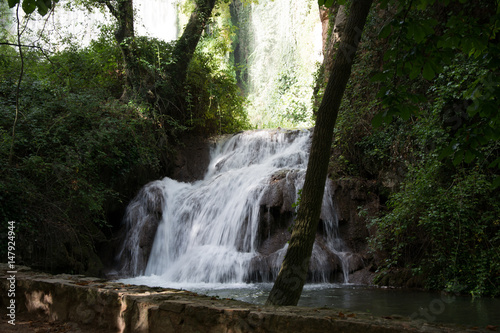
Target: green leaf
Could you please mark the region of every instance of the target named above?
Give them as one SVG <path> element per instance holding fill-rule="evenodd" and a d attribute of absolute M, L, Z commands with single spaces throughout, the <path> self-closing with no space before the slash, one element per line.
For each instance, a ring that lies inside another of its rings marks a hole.
<path fill-rule="evenodd" d="M 439 160 L 443 160 L 445 158 L 449 156 L 453 153 L 453 143 L 447 146 L 443 149 L 441 151 L 438 157 Z"/>
<path fill-rule="evenodd" d="M 375 74 L 370 78 L 370 82 L 383 82 L 390 77 L 390 73 L 386 72 L 379 72 Z"/>
<path fill-rule="evenodd" d="M 420 75 L 420 66 L 416 65 L 413 65 L 410 72 L 409 77 L 412 80 L 416 78 Z"/>
<path fill-rule="evenodd" d="M 428 18 L 430 19 L 426 19 L 423 24 L 424 26 L 432 29 L 437 25 L 440 23 L 437 20 L 433 18 Z M 430 33 L 434 33 L 434 31 L 433 31 Z"/>
<path fill-rule="evenodd" d="M 495 189 L 499 187 L 500 185 L 500 176 L 495 176 L 497 177 L 493 180 L 492 184 L 492 188 Z"/>
<path fill-rule="evenodd" d="M 490 163 L 488 167 L 490 168 L 499 167 L 500 165 L 500 157 L 498 158 L 491 163 Z"/>
<path fill-rule="evenodd" d="M 36 4 L 38 8 L 38 12 L 41 16 L 45 16 L 48 12 L 50 7 L 50 2 L 49 0 L 49 5 L 46 4 L 44 0 L 37 0 Z"/>
<path fill-rule="evenodd" d="M 373 117 L 372 122 L 372 126 L 375 128 L 377 128 L 381 126 L 384 120 L 384 117 L 382 112 L 379 112 Z"/>
<path fill-rule="evenodd" d="M 455 154 L 454 160 L 453 158 L 453 163 L 455 166 L 461 163 L 463 159 L 464 155 L 464 151 L 461 150 L 459 151 Z"/>
<path fill-rule="evenodd" d="M 428 101 L 427 100 L 426 96 L 425 96 L 421 94 L 412 93 L 414 94 L 409 94 L 407 97 L 409 100 L 416 104 L 420 103 L 424 103 Z M 417 110 L 415 111 L 418 111 L 418 107 Z"/>
<path fill-rule="evenodd" d="M 435 74 L 435 73 L 430 62 L 426 62 L 423 67 L 423 71 L 422 74 L 425 79 L 430 81 L 431 80 L 434 78 Z"/>
<path fill-rule="evenodd" d="M 324 6 L 328 8 L 330 8 L 333 4 L 335 0 L 325 0 Z"/>
<path fill-rule="evenodd" d="M 467 151 L 466 151 L 464 159 L 467 164 L 471 163 L 474 159 L 475 158 L 475 154 L 471 151 L 469 150 Z"/>
<path fill-rule="evenodd" d="M 10 8 L 12 8 L 18 4 L 20 0 L 8 0 L 8 4 Z"/>
<path fill-rule="evenodd" d="M 403 120 L 408 120 L 411 116 L 411 108 L 407 105 L 402 105 L 399 110 L 400 110 L 399 114 Z"/>
<path fill-rule="evenodd" d="M 432 69 L 435 73 L 436 74 L 442 73 L 443 71 L 443 67 L 442 65 L 438 65 L 434 60 L 437 60 L 435 59 L 428 61 Z"/>
<path fill-rule="evenodd" d="M 387 38 L 390 34 L 392 30 L 392 28 L 391 24 L 386 24 L 382 29 L 379 34 L 379 38 Z"/>
<path fill-rule="evenodd" d="M 23 0 L 22 4 L 22 8 L 23 10 L 26 14 L 30 14 L 35 10 L 37 6 L 36 4 L 36 0 Z"/>
<path fill-rule="evenodd" d="M 421 43 L 425 38 L 426 36 L 426 32 L 424 28 L 419 24 L 413 24 L 414 28 L 413 31 L 414 35 L 413 36 L 415 40 L 417 43 Z"/>

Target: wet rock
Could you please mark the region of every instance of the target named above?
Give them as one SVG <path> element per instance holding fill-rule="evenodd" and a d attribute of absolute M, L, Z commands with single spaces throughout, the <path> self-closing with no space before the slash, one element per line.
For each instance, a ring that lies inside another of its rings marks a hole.
<path fill-rule="evenodd" d="M 292 224 L 294 211 L 293 204 L 296 201 L 295 194 L 297 190 L 295 187 L 296 180 L 299 176 L 299 172 L 295 170 L 288 170 L 284 169 L 276 173 L 270 178 L 269 183 L 260 201 L 260 209 L 257 245 L 260 253 L 267 255 L 283 247 L 288 239 L 282 236 L 287 233 L 287 228 Z"/>
<path fill-rule="evenodd" d="M 346 257 L 348 264 L 349 273 L 352 273 L 362 269 L 365 267 L 365 263 L 363 258 L 360 254 L 354 253 L 349 253 Z"/>
<path fill-rule="evenodd" d="M 365 216 L 374 216 L 380 209 L 380 205 L 376 182 L 352 178 L 340 179 L 333 182 L 334 192 L 333 198 L 336 207 L 339 224 L 339 229 L 341 237 L 352 252 L 363 254 L 367 251 L 367 238 L 373 233 L 367 228 L 368 221 Z"/>
<path fill-rule="evenodd" d="M 280 213 L 288 212 L 292 212 L 295 210 L 292 206 L 296 199 L 296 193 L 298 189 L 295 187 L 296 181 L 300 174 L 299 170 L 289 170 L 285 169 L 279 171 L 272 176 L 269 182 L 269 184 L 261 199 L 260 203 L 261 207 L 266 207 L 267 209 L 274 208 L 279 208 Z"/>
<path fill-rule="evenodd" d="M 201 136 L 187 136 L 178 140 L 183 143 L 177 149 L 175 155 L 174 162 L 169 171 L 168 176 L 173 179 L 184 182 L 191 182 L 203 179 L 208 167 L 210 160 L 210 148 L 213 142 L 211 140 Z"/>
<path fill-rule="evenodd" d="M 156 232 L 161 221 L 165 202 L 163 195 L 162 189 L 153 182 L 142 189 L 134 200 L 129 206 L 124 220 L 125 224 L 120 233 L 124 241 L 121 245 L 121 249 L 118 253 L 117 261 L 117 265 L 123 265 L 117 267 L 117 272 L 111 272 L 120 276 L 128 276 L 142 273 L 145 269 L 151 252 Z"/>

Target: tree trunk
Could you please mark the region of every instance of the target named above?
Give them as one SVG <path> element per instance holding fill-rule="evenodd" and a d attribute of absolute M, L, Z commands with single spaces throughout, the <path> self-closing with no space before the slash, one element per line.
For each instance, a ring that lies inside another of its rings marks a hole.
<path fill-rule="evenodd" d="M 307 277 L 309 262 L 318 225 L 327 174 L 334 129 L 342 97 L 350 75 L 353 62 L 370 7 L 373 0 L 353 0 L 350 8 L 347 22 L 334 63 L 321 105 L 318 111 L 316 123 L 313 134 L 310 155 L 300 204 L 288 249 L 283 262 L 278 276 L 269 295 L 266 305 L 297 305 L 305 282 Z"/>
<path fill-rule="evenodd" d="M 173 85 L 175 89 L 182 89 L 185 81 L 189 64 L 194 54 L 196 47 L 207 24 L 211 16 L 212 11 L 215 5 L 216 0 L 196 0 L 196 7 L 191 15 L 188 23 L 182 35 L 178 40 L 173 51 L 173 56 L 174 62 L 167 71 L 168 71 L 171 76 Z"/>
<path fill-rule="evenodd" d="M 136 91 L 140 81 L 137 72 L 136 66 L 134 65 L 135 59 L 133 52 L 133 46 L 135 34 L 134 27 L 133 0 L 117 0 L 113 1 L 109 0 L 104 0 L 103 2 L 107 7 L 111 13 L 117 20 L 117 27 L 114 33 L 117 42 L 122 53 L 124 65 L 126 83 L 121 98 L 123 100 L 129 100 L 132 91 Z"/>
<path fill-rule="evenodd" d="M 170 76 L 170 84 L 175 92 L 175 96 L 179 97 L 179 92 L 183 89 L 189 64 L 194 54 L 198 43 L 210 17 L 215 4 L 216 0 L 196 0 L 196 6 L 182 35 L 176 43 L 172 55 L 174 62 L 165 70 Z M 125 71 L 126 83 L 121 99 L 128 100 L 133 92 L 140 93 L 141 83 L 138 64 L 136 64 L 136 56 L 134 53 L 134 25 L 133 0 L 98 0 L 99 3 L 104 3 L 111 13 L 117 20 L 117 28 L 115 32 L 115 38 L 120 48 L 122 53 Z"/>

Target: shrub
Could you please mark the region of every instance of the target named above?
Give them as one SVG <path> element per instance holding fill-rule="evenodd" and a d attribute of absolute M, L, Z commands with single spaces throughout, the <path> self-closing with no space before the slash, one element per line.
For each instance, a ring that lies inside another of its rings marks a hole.
<path fill-rule="evenodd" d="M 101 268 L 99 259 L 96 254 L 96 246 L 105 241 L 110 229 L 108 214 L 132 195 L 134 184 L 144 182 L 158 173 L 160 168 L 159 153 L 157 142 L 157 126 L 139 106 L 125 105 L 109 98 L 121 84 L 110 60 L 96 58 L 91 54 L 99 51 L 95 49 L 97 42 L 91 48 L 80 50 L 66 50 L 51 57 L 49 62 L 40 61 L 40 55 L 29 51 L 25 58 L 27 70 L 21 85 L 20 105 L 11 164 L 9 162 L 17 83 L 14 76 L 2 73 L 0 84 L 0 112 L 0 132 L 2 139 L 0 150 L 0 191 L 1 203 L 0 207 L 1 235 L 7 231 L 7 221 L 16 221 L 17 263 L 58 272 L 86 272 L 98 275 Z M 12 61 L 14 71 L 18 66 L 17 61 Z"/>

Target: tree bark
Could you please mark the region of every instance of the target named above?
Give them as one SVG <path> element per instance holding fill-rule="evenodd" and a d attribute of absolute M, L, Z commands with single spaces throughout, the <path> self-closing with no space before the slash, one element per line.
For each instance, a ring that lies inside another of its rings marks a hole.
<path fill-rule="evenodd" d="M 173 61 L 170 66 L 166 68 L 166 72 L 170 75 L 170 84 L 178 96 L 179 92 L 183 90 L 189 64 L 194 54 L 198 43 L 212 13 L 216 0 L 196 0 L 196 7 L 189 20 L 182 35 L 177 41 L 172 53 Z M 115 38 L 120 48 L 122 53 L 125 71 L 126 83 L 121 99 L 126 100 L 130 99 L 131 92 L 140 93 L 141 86 L 140 85 L 141 80 L 139 68 L 136 62 L 136 56 L 134 53 L 134 25 L 133 0 L 98 0 L 99 3 L 105 4 L 111 13 L 117 20 L 117 27 L 115 31 Z"/>
<path fill-rule="evenodd" d="M 352 65 L 365 23 L 373 0 L 353 0 L 350 8 L 347 22 L 334 63 L 321 105 L 317 113 L 317 118 L 313 135 L 306 176 L 302 192 L 302 196 L 288 249 L 283 262 L 278 276 L 269 295 L 266 305 L 297 305 L 305 282 L 307 277 L 309 262 L 318 225 L 327 174 L 334 128 L 343 94 L 350 76 Z"/>
<path fill-rule="evenodd" d="M 111 13 L 117 20 L 117 27 L 114 33 L 117 42 L 120 48 L 122 54 L 124 65 L 126 83 L 121 98 L 123 100 L 129 100 L 132 91 L 137 91 L 139 79 L 136 66 L 134 65 L 135 59 L 133 51 L 133 46 L 135 34 L 134 29 L 134 23 L 133 0 L 101 0 L 106 6 Z"/>
<path fill-rule="evenodd" d="M 173 86 L 177 89 L 182 89 L 185 81 L 189 64 L 194 54 L 197 45 L 212 13 L 216 0 L 196 0 L 196 9 L 193 11 L 182 35 L 178 40 L 173 51 L 173 56 L 174 62 L 168 70 L 168 71 L 171 76 Z"/>

